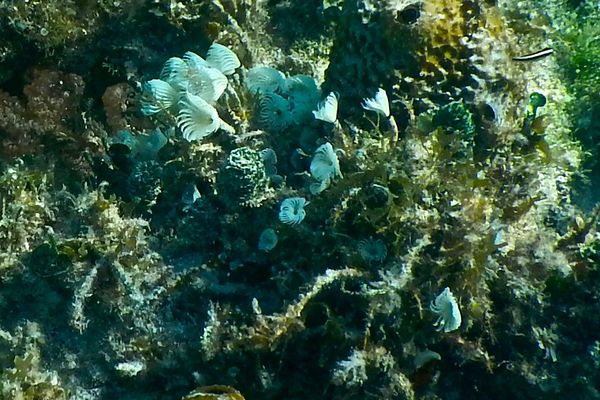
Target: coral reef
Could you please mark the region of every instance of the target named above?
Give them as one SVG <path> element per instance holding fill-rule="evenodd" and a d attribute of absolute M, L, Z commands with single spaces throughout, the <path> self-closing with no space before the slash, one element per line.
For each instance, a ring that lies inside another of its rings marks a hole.
<path fill-rule="evenodd" d="M 600 197 L 597 193 L 599 82 L 598 6 L 592 1 L 550 3 L 546 0 L 350 0 L 293 2 L 276 0 L 136 1 L 0 1 L 0 168 L 0 399 L 107 399 L 365 399 L 536 399 L 549 398 L 600 399 L 600 301 Z M 516 57 L 549 47 L 548 56 L 525 62 Z"/>

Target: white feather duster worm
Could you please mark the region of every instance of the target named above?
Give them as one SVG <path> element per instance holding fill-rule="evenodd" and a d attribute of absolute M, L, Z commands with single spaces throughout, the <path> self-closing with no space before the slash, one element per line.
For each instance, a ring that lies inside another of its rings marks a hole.
<path fill-rule="evenodd" d="M 311 193 L 315 194 L 319 193 L 329 187 L 331 181 L 336 178 L 343 178 L 340 167 L 338 158 L 331 144 L 329 143 L 325 143 L 318 148 L 314 153 L 310 166 L 310 170 L 312 177 L 318 182 L 310 186 Z"/>
<path fill-rule="evenodd" d="M 228 83 L 226 76 L 218 69 L 213 67 L 201 57 L 195 53 L 189 51 L 184 54 L 183 58 L 173 57 L 168 60 L 164 65 L 159 77 L 181 92 L 188 92 L 201 97 L 206 101 L 213 104 L 218 100 L 226 88 Z"/>
<path fill-rule="evenodd" d="M 315 108 L 321 96 L 320 91 L 314 78 L 306 75 L 295 75 L 285 80 L 285 91 L 284 95 L 288 99 L 293 119 L 295 123 L 299 123 L 311 117 L 311 113 Z"/>
<path fill-rule="evenodd" d="M 165 63 L 160 74 L 160 79 L 154 79 L 144 84 L 141 102 L 141 111 L 146 115 L 151 115 L 170 108 L 177 110 L 177 124 L 187 141 L 200 140 L 214 132 L 220 128 L 229 132 L 235 132 L 232 127 L 220 119 L 216 109 L 211 105 L 216 103 L 226 89 L 228 84 L 226 73 L 231 75 L 240 65 L 239 59 L 231 50 L 217 43 L 213 43 L 208 52 L 207 61 L 192 51 L 186 52 L 182 58 L 172 57 Z"/>
<path fill-rule="evenodd" d="M 449 332 L 453 331 L 459 328 L 462 322 L 462 318 L 458 304 L 453 294 L 447 286 L 439 296 L 430 304 L 430 308 L 438 317 L 434 325 L 438 331 Z"/>
<path fill-rule="evenodd" d="M 210 67 L 206 60 L 205 61 L 202 57 L 191 51 L 188 51 L 184 53 L 183 59 L 188 67 L 188 68 L 201 67 Z"/>
<path fill-rule="evenodd" d="M 262 94 L 277 92 L 284 92 L 286 85 L 286 79 L 284 74 L 276 69 L 270 67 L 260 66 L 258 67 L 254 67 L 249 70 L 246 76 L 245 83 L 248 91 L 254 94 L 259 93 L 264 93 Z"/>
<path fill-rule="evenodd" d="M 185 61 L 181 58 L 177 57 L 170 57 L 165 63 L 161 71 L 160 75 L 160 79 L 165 81 L 175 88 L 179 90 L 184 90 L 187 85 L 188 73 L 188 66 Z"/>
<path fill-rule="evenodd" d="M 167 82 L 160 79 L 154 79 L 144 83 L 142 87 L 141 110 L 144 115 L 152 115 L 170 108 L 178 102 L 180 97 L 179 91 Z"/>
<path fill-rule="evenodd" d="M 199 96 L 189 93 L 179 102 L 180 110 L 177 119 L 177 124 L 183 134 L 184 139 L 190 141 L 201 140 L 214 132 L 221 127 L 222 122 L 215 108 Z"/>
<path fill-rule="evenodd" d="M 190 68 L 190 75 L 188 79 L 186 87 L 187 91 L 202 98 L 209 103 L 214 104 L 220 97 L 226 89 L 228 82 L 226 76 L 215 68 L 208 66 L 195 65 Z"/>
<path fill-rule="evenodd" d="M 390 109 L 389 102 L 387 94 L 385 90 L 381 88 L 379 88 L 374 98 L 369 98 L 363 99 L 362 106 L 365 110 L 373 111 L 385 117 L 390 117 Z"/>
<path fill-rule="evenodd" d="M 206 61 L 209 65 L 223 73 L 225 75 L 230 75 L 234 73 L 236 69 L 240 67 L 241 64 L 236 54 L 226 46 L 214 42 L 207 51 Z"/>
<path fill-rule="evenodd" d="M 290 106 L 288 100 L 275 93 L 270 93 L 260 97 L 258 104 L 258 112 L 257 123 L 264 129 L 279 132 L 289 126 L 292 120 L 292 115 L 290 111 Z"/>
<path fill-rule="evenodd" d="M 313 114 L 316 119 L 326 122 L 334 124 L 337 122 L 338 102 L 338 96 L 332 91 L 318 106 L 317 110 L 313 110 Z"/>
<path fill-rule="evenodd" d="M 279 218 L 281 222 L 291 225 L 296 225 L 301 223 L 304 219 L 306 215 L 304 208 L 308 203 L 305 198 L 299 197 L 291 197 L 283 200 L 280 206 Z"/>

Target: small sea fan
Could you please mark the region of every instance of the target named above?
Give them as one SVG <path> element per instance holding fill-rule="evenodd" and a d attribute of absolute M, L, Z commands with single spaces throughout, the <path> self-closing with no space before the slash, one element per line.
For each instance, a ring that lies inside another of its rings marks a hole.
<path fill-rule="evenodd" d="M 312 111 L 315 118 L 322 121 L 334 124 L 337 120 L 338 104 L 338 98 L 335 93 L 331 92 L 318 106 L 317 110 Z"/>
<path fill-rule="evenodd" d="M 258 113 L 257 122 L 264 129 L 278 132 L 289 126 L 292 120 L 292 117 L 288 100 L 275 93 L 270 93 L 260 97 L 258 104 Z"/>
<path fill-rule="evenodd" d="M 299 197 L 286 198 L 288 199 L 283 200 L 280 206 L 279 219 L 283 223 L 291 225 L 296 225 L 302 222 L 306 216 L 306 212 L 303 207 L 308 204 L 305 198 Z"/>
<path fill-rule="evenodd" d="M 462 322 L 462 319 L 459 307 L 453 294 L 447 286 L 443 291 L 430 305 L 431 310 L 439 316 L 434 324 L 437 331 L 450 332 L 459 328 Z"/>
<path fill-rule="evenodd" d="M 325 143 L 318 148 L 314 153 L 310 166 L 310 171 L 312 176 L 318 183 L 311 186 L 311 192 L 315 194 L 319 193 L 328 187 L 331 181 L 336 178 L 343 178 L 340 168 L 338 158 L 331 144 L 329 143 Z"/>
<path fill-rule="evenodd" d="M 169 109 L 179 101 L 180 95 L 179 91 L 173 87 L 168 82 L 158 79 L 154 79 L 144 83 L 142 87 L 141 110 L 144 115 L 152 115 L 165 110 Z"/>
<path fill-rule="evenodd" d="M 245 84 L 249 92 L 254 93 L 252 94 L 260 93 L 267 94 L 265 93 L 284 92 L 286 85 L 285 75 L 281 72 L 274 68 L 268 67 L 260 66 L 249 69 L 245 80 Z"/>
<path fill-rule="evenodd" d="M 210 47 L 207 52 L 206 61 L 209 65 L 219 70 L 225 75 L 230 75 L 234 73 L 236 69 L 240 67 L 241 64 L 236 54 L 231 50 L 227 47 L 222 45 L 215 42 Z"/>
<path fill-rule="evenodd" d="M 181 130 L 185 139 L 189 141 L 200 140 L 215 132 L 221 125 L 221 121 L 215 108 L 198 96 L 189 93 L 179 102 L 180 110 L 177 119 L 177 125 Z"/>
<path fill-rule="evenodd" d="M 381 88 L 379 88 L 374 98 L 369 98 L 363 99 L 362 107 L 367 110 L 373 111 L 385 117 L 390 117 L 390 109 L 389 102 L 387 94 L 385 90 Z"/>

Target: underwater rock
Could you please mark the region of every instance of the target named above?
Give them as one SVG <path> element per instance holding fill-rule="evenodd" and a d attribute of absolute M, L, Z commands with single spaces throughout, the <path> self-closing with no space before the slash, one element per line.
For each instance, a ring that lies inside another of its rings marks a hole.
<path fill-rule="evenodd" d="M 267 175 L 261 152 L 254 150 L 249 147 L 241 147 L 231 151 L 227 158 L 227 160 L 217 175 L 217 188 L 220 198 L 230 207 L 240 206 L 249 207 L 258 207 L 265 201 L 272 196 L 273 191 L 269 186 L 270 179 Z"/>

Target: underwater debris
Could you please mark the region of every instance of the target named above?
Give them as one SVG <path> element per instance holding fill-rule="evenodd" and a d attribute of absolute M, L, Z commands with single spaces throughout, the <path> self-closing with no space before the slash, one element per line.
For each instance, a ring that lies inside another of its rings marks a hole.
<path fill-rule="evenodd" d="M 453 331 L 459 328 L 462 322 L 462 318 L 458 304 L 453 294 L 447 286 L 443 291 L 430 305 L 431 310 L 438 315 L 438 317 L 434 324 L 437 331 L 442 331 L 446 333 Z"/>

